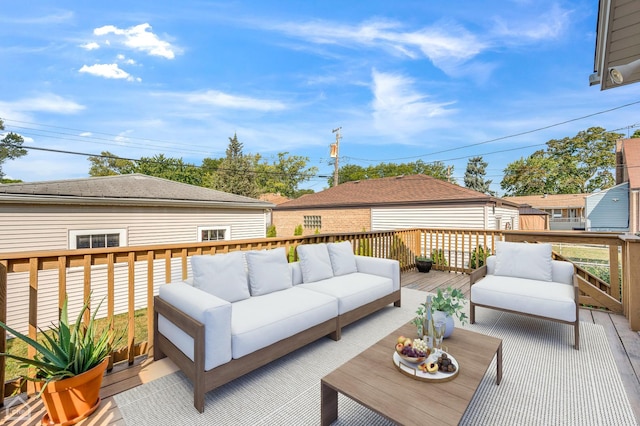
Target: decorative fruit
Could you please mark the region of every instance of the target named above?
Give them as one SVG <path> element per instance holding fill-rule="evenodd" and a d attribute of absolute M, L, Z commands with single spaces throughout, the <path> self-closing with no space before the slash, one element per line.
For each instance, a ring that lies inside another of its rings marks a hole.
<path fill-rule="evenodd" d="M 448 373 L 452 373 L 456 371 L 456 367 L 451 361 L 451 360 L 446 353 L 443 353 L 437 360 L 437 367 L 441 372 Z"/>
<path fill-rule="evenodd" d="M 424 352 L 428 355 L 429 355 L 430 351 L 425 341 L 421 339 L 417 338 L 413 340 L 413 347 Z"/>
<path fill-rule="evenodd" d="M 424 373 L 428 372 L 427 371 L 427 364 L 425 363 L 423 363 L 418 366 L 419 370 L 420 370 Z"/>
<path fill-rule="evenodd" d="M 401 353 L 404 348 L 404 347 L 403 343 L 398 343 L 396 346 L 396 351 L 400 353 Z"/>
<path fill-rule="evenodd" d="M 413 345 L 413 340 L 410 338 L 406 338 L 404 342 L 403 343 L 405 347 L 412 347 Z"/>
<path fill-rule="evenodd" d="M 426 371 L 432 374 L 434 374 L 437 372 L 438 368 L 438 364 L 433 362 L 431 363 L 425 364 L 426 368 Z"/>
<path fill-rule="evenodd" d="M 406 339 L 406 337 L 401 335 L 401 336 L 398 337 L 397 342 L 397 343 L 401 343 L 404 344 L 404 342 Z"/>

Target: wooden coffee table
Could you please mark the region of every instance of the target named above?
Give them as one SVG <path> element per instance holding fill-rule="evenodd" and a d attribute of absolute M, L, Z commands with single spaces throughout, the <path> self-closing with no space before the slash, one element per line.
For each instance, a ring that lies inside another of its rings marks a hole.
<path fill-rule="evenodd" d="M 450 338 L 445 340 L 444 344 L 459 363 L 459 374 L 451 381 L 439 383 L 421 381 L 404 375 L 398 371 L 393 361 L 393 353 L 398 335 L 415 337 L 416 327 L 410 323 L 401 327 L 326 376 L 321 381 L 321 425 L 330 425 L 338 417 L 338 392 L 394 422 L 405 425 L 457 425 L 461 419 L 491 362 L 497 355 L 497 371 L 496 384 L 500 383 L 502 375 L 502 340 L 460 328 L 456 328 Z"/>

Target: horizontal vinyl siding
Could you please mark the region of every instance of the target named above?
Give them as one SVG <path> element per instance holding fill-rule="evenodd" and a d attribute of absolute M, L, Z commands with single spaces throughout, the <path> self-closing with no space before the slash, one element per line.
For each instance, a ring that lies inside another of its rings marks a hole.
<path fill-rule="evenodd" d="M 615 231 L 617 232 L 629 230 L 629 182 L 607 189 L 586 197 L 586 231 Z"/>
<path fill-rule="evenodd" d="M 519 229 L 519 214 L 518 210 L 514 209 L 510 209 L 502 207 L 495 207 L 495 213 L 493 213 L 493 209 L 489 206 L 488 211 L 489 222 L 487 228 L 488 229 L 497 229 L 506 230 L 505 225 L 507 223 L 512 223 L 512 229 Z M 500 218 L 500 226 L 498 226 L 498 218 Z"/>
<path fill-rule="evenodd" d="M 128 236 L 127 246 L 158 244 L 167 244 L 197 241 L 197 226 L 231 226 L 231 239 L 260 238 L 265 237 L 265 216 L 263 210 L 231 210 L 194 208 L 194 209 L 126 207 L 50 206 L 0 205 L 0 252 L 13 252 L 37 250 L 51 250 L 68 249 L 68 230 L 117 229 L 126 229 Z"/>
<path fill-rule="evenodd" d="M 371 212 L 372 231 L 414 228 L 441 228 L 464 229 L 484 229 L 484 206 L 472 206 L 466 207 L 429 207 L 407 208 L 373 208 Z"/>

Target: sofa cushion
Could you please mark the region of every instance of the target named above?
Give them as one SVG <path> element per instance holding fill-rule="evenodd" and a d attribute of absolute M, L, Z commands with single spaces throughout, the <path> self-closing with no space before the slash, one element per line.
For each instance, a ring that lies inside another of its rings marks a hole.
<path fill-rule="evenodd" d="M 368 303 L 390 294 L 394 291 L 394 284 L 391 278 L 357 272 L 352 274 L 340 276 L 312 283 L 307 283 L 297 286 L 332 296 L 338 299 L 338 310 L 339 314 L 343 314 Z"/>
<path fill-rule="evenodd" d="M 471 301 L 477 304 L 535 315 L 571 322 L 576 321 L 576 307 L 574 299 L 574 289 L 572 285 L 561 283 L 502 276 L 488 275 L 471 286 Z"/>
<path fill-rule="evenodd" d="M 245 253 L 246 260 L 248 269 L 250 292 L 252 296 L 258 296 L 285 289 L 292 286 L 292 280 L 291 271 L 288 265 L 285 248 L 282 247 L 270 250 L 250 251 Z"/>
<path fill-rule="evenodd" d="M 327 247 L 334 276 L 339 276 L 357 272 L 357 269 L 355 257 L 351 243 L 348 240 L 343 242 L 327 244 Z"/>
<path fill-rule="evenodd" d="M 329 278 L 333 276 L 333 271 L 326 243 L 320 243 L 318 244 L 310 244 L 300 245 L 296 248 L 298 255 L 302 272 L 303 282 L 305 283 L 318 281 Z"/>
<path fill-rule="evenodd" d="M 498 241 L 496 244 L 496 254 L 495 275 L 500 276 L 516 277 L 542 281 L 552 281 L 552 269 L 551 244 L 538 244 L 516 243 Z"/>
<path fill-rule="evenodd" d="M 259 297 L 254 297 L 234 303 L 232 307 L 231 329 L 232 349 L 233 358 L 237 359 L 331 319 L 336 319 L 338 312 L 338 301 L 334 298 L 295 286 L 285 290 L 273 292 Z"/>
<path fill-rule="evenodd" d="M 234 302 L 245 299 L 250 297 L 250 295 L 243 252 L 232 252 L 232 253 L 212 255 L 195 255 L 191 257 L 191 265 L 193 273 L 193 286 L 216 296 L 229 302 Z"/>

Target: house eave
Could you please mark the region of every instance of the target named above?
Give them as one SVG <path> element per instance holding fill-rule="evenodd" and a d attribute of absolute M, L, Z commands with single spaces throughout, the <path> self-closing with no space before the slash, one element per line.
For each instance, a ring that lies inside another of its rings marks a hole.
<path fill-rule="evenodd" d="M 70 196 L 22 195 L 16 194 L 8 195 L 3 193 L 0 197 L 0 204 L 28 204 L 71 205 L 114 206 L 164 207 L 191 208 L 195 207 L 208 208 L 241 209 L 265 210 L 275 208 L 275 204 L 264 202 L 258 202 L 254 203 L 214 201 L 194 200 L 156 199 L 127 198 L 87 197 Z"/>

